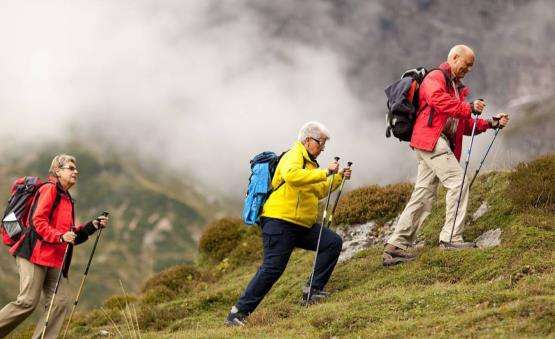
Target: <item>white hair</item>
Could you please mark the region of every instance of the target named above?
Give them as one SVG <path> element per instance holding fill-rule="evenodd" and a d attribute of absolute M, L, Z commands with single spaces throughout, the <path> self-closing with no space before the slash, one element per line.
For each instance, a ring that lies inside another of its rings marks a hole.
<path fill-rule="evenodd" d="M 76 165 L 76 159 L 74 156 L 66 154 L 59 154 L 54 157 L 51 164 L 49 171 L 49 175 L 54 176 L 56 176 L 56 171 L 62 167 L 66 166 L 68 162 L 74 163 L 72 164 Z"/>
<path fill-rule="evenodd" d="M 308 137 L 319 139 L 323 136 L 326 139 L 330 139 L 330 134 L 328 129 L 321 123 L 314 121 L 310 121 L 303 125 L 300 130 L 298 136 L 298 140 L 302 142 Z"/>

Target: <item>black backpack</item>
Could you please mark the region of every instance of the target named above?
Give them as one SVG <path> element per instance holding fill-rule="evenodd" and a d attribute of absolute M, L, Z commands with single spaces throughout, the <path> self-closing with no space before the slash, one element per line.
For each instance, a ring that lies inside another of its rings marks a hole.
<path fill-rule="evenodd" d="M 423 67 L 419 67 L 405 71 L 401 77 L 401 79 L 394 82 L 385 89 L 385 93 L 387 97 L 387 105 L 388 111 L 386 114 L 386 137 L 389 138 L 392 134 L 401 141 L 410 141 L 411 139 L 413 128 L 419 109 L 419 86 L 428 74 L 435 69 L 428 70 Z M 447 84 L 450 86 L 449 76 L 442 70 Z M 431 126 L 432 117 L 431 113 L 427 124 Z"/>
<path fill-rule="evenodd" d="M 34 210 L 33 203 L 34 199 L 39 188 L 46 184 L 51 184 L 33 176 L 27 176 L 16 179 L 11 186 L 11 194 L 4 212 L 0 226 L 0 231 L 4 244 L 8 246 L 14 245 L 20 238 L 24 232 L 29 226 L 29 219 Z M 56 197 L 51 210 L 49 219 L 52 219 L 52 215 L 61 200 L 61 194 L 57 188 Z"/>

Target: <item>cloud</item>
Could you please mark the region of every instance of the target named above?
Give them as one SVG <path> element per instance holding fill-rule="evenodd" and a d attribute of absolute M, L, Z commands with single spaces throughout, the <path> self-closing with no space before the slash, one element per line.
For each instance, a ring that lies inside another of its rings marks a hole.
<path fill-rule="evenodd" d="M 248 177 L 248 159 L 264 149 L 280 152 L 289 148 L 302 124 L 310 120 L 321 121 L 331 129 L 332 139 L 320 160 L 323 166 L 336 155 L 355 162 L 353 186 L 365 183 L 407 180 L 415 174 L 415 159 L 408 146 L 384 137 L 385 98 L 381 98 L 386 76 L 390 82 L 391 65 L 384 63 L 387 57 L 376 43 L 387 37 L 389 24 L 379 17 L 380 5 L 363 6 L 355 11 L 316 1 L 301 5 L 296 2 L 264 3 L 248 1 L 228 2 L 206 1 L 36 1 L 4 1 L 0 15 L 0 40 L 3 44 L 0 56 L 0 119 L 3 140 L 15 140 L 16 145 L 26 140 L 59 140 L 71 135 L 78 135 L 86 142 L 103 143 L 108 147 L 136 153 L 145 158 L 153 158 L 180 173 L 191 173 L 204 183 L 237 197 L 241 196 Z M 366 29 L 384 26 L 367 40 L 373 46 L 356 49 L 365 43 Z M 355 12 L 356 24 L 351 25 L 339 14 Z"/>

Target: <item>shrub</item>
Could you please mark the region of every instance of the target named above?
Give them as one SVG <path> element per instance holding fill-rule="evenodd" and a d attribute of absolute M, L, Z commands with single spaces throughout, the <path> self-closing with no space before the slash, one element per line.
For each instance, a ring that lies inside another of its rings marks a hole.
<path fill-rule="evenodd" d="M 143 304 L 155 305 L 169 301 L 176 297 L 176 293 L 167 287 L 163 285 L 162 286 L 158 286 L 147 290 L 143 295 L 141 300 Z"/>
<path fill-rule="evenodd" d="M 552 211 L 555 210 L 555 154 L 552 154 L 540 157 L 533 161 L 528 163 L 520 163 L 513 172 L 509 176 L 508 196 L 518 210 L 524 210 L 528 208 L 541 208 Z"/>
<path fill-rule="evenodd" d="M 240 219 L 232 218 L 223 218 L 209 224 L 200 239 L 199 244 L 199 252 L 204 256 L 214 261 L 219 262 L 226 258 L 232 263 L 236 263 L 242 260 L 254 259 L 259 256 L 261 246 L 260 244 L 258 227 L 246 227 Z"/>
<path fill-rule="evenodd" d="M 191 310 L 179 303 L 161 306 L 142 305 L 138 310 L 137 320 L 140 325 L 141 330 L 152 330 L 159 331 L 164 329 L 177 320 L 185 318 L 191 314 Z"/>
<path fill-rule="evenodd" d="M 155 275 L 146 281 L 143 287 L 143 292 L 156 288 L 165 287 L 171 291 L 176 292 L 176 293 L 184 290 L 190 287 L 201 277 L 201 273 L 194 266 L 187 264 L 182 265 L 178 265 L 167 269 Z"/>
<path fill-rule="evenodd" d="M 260 228 L 256 226 L 247 228 L 242 238 L 237 245 L 232 251 L 229 256 L 230 264 L 234 267 L 241 264 L 241 263 L 250 262 L 261 258 L 262 248 L 262 243 L 260 233 Z"/>
<path fill-rule="evenodd" d="M 364 223 L 373 220 L 380 222 L 384 222 L 393 218 L 399 213 L 409 199 L 412 189 L 412 185 L 407 183 L 402 183 L 381 187 L 377 185 L 372 185 L 354 190 L 350 192 L 340 199 L 334 218 L 336 224 L 343 224 Z"/>
<path fill-rule="evenodd" d="M 132 303 L 138 299 L 135 296 L 131 295 L 123 296 L 125 295 L 115 295 L 110 297 L 104 301 L 103 306 L 106 309 L 120 309 L 125 308 L 127 302 L 127 304 L 128 304 Z"/>

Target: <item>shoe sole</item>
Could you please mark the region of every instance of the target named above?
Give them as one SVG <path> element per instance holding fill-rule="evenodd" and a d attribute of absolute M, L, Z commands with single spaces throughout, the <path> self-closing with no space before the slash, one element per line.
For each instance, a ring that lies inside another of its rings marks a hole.
<path fill-rule="evenodd" d="M 300 305 L 303 306 L 307 306 L 308 303 L 308 306 L 323 302 L 324 301 L 328 298 L 322 298 L 320 299 L 314 300 L 314 299 L 310 301 L 302 300 L 301 299 Z"/>
<path fill-rule="evenodd" d="M 224 322 L 225 325 L 232 327 L 244 327 L 246 324 L 239 321 L 230 321 L 226 319 Z"/>
<path fill-rule="evenodd" d="M 403 263 L 409 262 L 414 260 L 417 258 L 401 258 L 395 257 L 397 258 L 385 259 L 383 261 L 383 266 L 386 267 L 392 266 Z"/>

